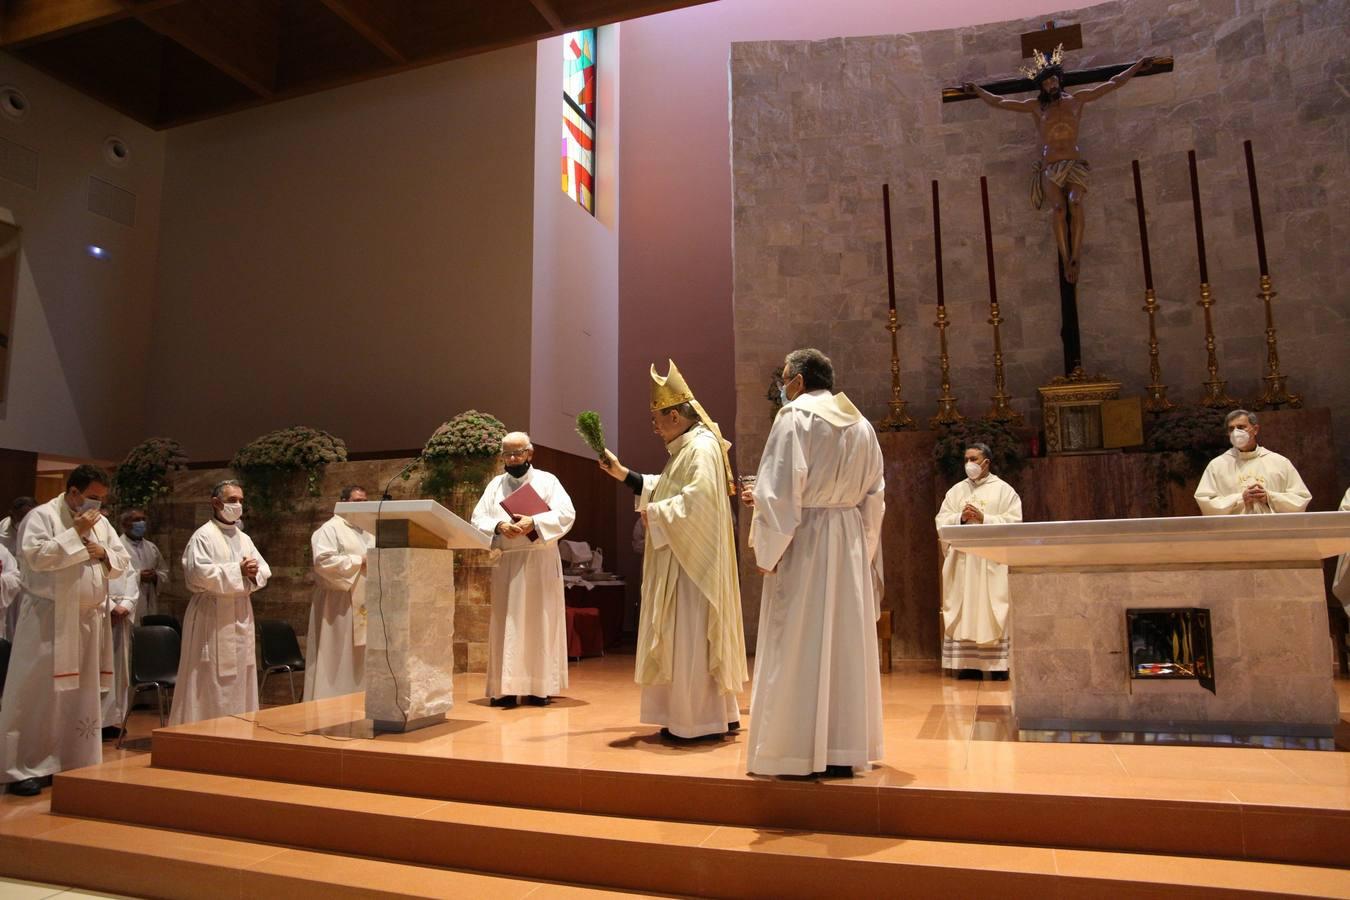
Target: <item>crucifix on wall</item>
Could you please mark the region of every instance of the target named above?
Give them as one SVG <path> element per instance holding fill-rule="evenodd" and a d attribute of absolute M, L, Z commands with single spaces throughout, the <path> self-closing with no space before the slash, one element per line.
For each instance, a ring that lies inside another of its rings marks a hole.
<path fill-rule="evenodd" d="M 1049 22 L 1045 29 L 1021 35 L 1022 55 L 1032 62 L 1020 70 L 1024 77 L 979 85 L 969 82 L 943 91 L 944 103 L 977 98 L 998 109 L 1031 114 L 1036 125 L 1041 147 L 1031 186 L 1032 205 L 1038 209 L 1050 204 L 1059 259 L 1063 345 L 1066 376 L 1081 368 L 1081 349 L 1076 300 L 1076 284 L 1080 273 L 1084 225 L 1082 205 L 1088 190 L 1090 167 L 1079 146 L 1079 132 L 1085 106 L 1122 86 L 1131 77 L 1172 71 L 1171 57 L 1145 57 L 1132 64 L 1106 66 L 1066 73 L 1062 62 L 1065 49 L 1082 49 L 1081 25 L 1056 28 Z M 1036 91 L 1036 97 L 1014 100 L 1007 95 Z M 1070 92 L 1066 87 L 1092 84 L 1082 91 Z"/>

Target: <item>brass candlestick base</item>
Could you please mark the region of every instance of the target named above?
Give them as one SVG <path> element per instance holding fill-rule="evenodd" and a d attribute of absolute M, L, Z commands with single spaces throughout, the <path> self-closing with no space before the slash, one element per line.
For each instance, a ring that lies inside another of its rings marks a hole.
<path fill-rule="evenodd" d="M 987 321 L 994 327 L 994 346 L 995 394 L 991 398 L 994 407 L 983 417 L 987 421 L 1000 421 L 1015 425 L 1023 424 L 1023 416 L 1011 408 L 1009 404 L 1011 397 L 1006 393 L 1003 358 L 1000 334 L 1001 319 L 997 302 L 991 302 L 991 318 Z"/>
<path fill-rule="evenodd" d="M 890 410 L 887 416 L 874 422 L 875 429 L 882 431 L 896 431 L 913 429 L 917 427 L 913 419 L 906 412 L 907 402 L 902 399 L 897 335 L 899 328 L 896 311 L 893 307 L 889 312 L 889 321 L 887 327 L 891 335 L 891 395 L 888 405 Z"/>
<path fill-rule="evenodd" d="M 1253 404 L 1256 409 L 1275 408 L 1282 406 L 1297 408 L 1302 406 L 1302 397 L 1289 392 L 1286 385 L 1286 377 L 1281 373 L 1277 345 L 1276 330 L 1273 320 L 1272 301 L 1277 294 L 1274 290 L 1269 275 L 1261 275 L 1260 280 L 1260 291 L 1258 295 L 1264 302 L 1266 321 L 1267 371 L 1263 379 L 1266 384 L 1264 392 Z"/>
<path fill-rule="evenodd" d="M 935 426 L 956 424 L 964 421 L 966 417 L 959 412 L 956 405 L 957 398 L 951 394 L 949 357 L 945 330 L 949 326 L 945 305 L 938 305 L 936 326 L 939 330 L 941 385 L 941 394 L 938 399 L 938 413 L 930 419 L 930 428 Z"/>
<path fill-rule="evenodd" d="M 1215 337 L 1213 329 L 1211 309 L 1215 302 L 1208 282 L 1201 282 L 1201 298 L 1198 304 L 1202 307 L 1204 315 L 1205 337 L 1207 356 L 1207 370 L 1210 378 L 1203 383 L 1206 389 L 1201 401 L 1202 406 L 1213 408 L 1231 408 L 1239 403 L 1226 394 L 1226 381 L 1219 378 Z"/>
<path fill-rule="evenodd" d="M 1144 407 L 1147 412 L 1163 412 L 1175 406 L 1166 397 L 1167 385 L 1160 383 L 1159 345 L 1156 332 L 1155 319 L 1159 306 L 1154 289 L 1148 288 L 1145 293 L 1146 304 L 1143 308 L 1148 317 L 1150 370 L 1151 381 L 1147 388 L 1148 392 Z"/>

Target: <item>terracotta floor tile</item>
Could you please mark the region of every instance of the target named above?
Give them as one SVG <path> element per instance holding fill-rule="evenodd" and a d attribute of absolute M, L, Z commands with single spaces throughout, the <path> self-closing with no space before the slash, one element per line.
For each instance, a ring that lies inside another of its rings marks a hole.
<path fill-rule="evenodd" d="M 1164 747 L 1132 745 L 1101 746 L 1114 752 L 1130 776 L 1167 779 L 1301 784 L 1307 781 L 1263 749 L 1240 747 L 1231 748 L 1211 747 Z M 1322 753 L 1326 756 L 1337 756 L 1332 753 Z"/>
<path fill-rule="evenodd" d="M 410 897 L 500 898 L 504 900 L 515 900 L 531 895 L 538 887 L 537 883 L 477 873 L 393 863 L 385 861 L 298 850 L 287 850 L 242 872 L 241 880 L 244 897 L 285 896 L 290 900 L 309 898 L 321 900 L 341 894 L 343 889 L 392 891 Z"/>
<path fill-rule="evenodd" d="M 1054 850 L 1054 856 L 1059 873 L 1066 876 L 1116 879 L 1125 882 L 1138 880 L 1142 876 L 1161 882 L 1203 889 L 1207 887 L 1324 897 L 1350 897 L 1350 871 L 1308 868 L 1304 866 L 1167 856 L 1120 854 L 1075 850 Z"/>

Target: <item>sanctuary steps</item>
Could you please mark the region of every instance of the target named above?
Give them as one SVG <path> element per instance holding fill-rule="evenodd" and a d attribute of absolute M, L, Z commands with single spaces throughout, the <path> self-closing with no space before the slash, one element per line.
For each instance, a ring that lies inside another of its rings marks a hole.
<path fill-rule="evenodd" d="M 25 834 L 0 833 L 6 857 L 22 859 L 21 877 L 70 880 L 73 871 L 107 874 L 108 881 L 90 886 L 163 897 L 272 896 L 524 896 L 523 878 L 688 896 L 779 897 L 933 895 L 1066 896 L 1350 896 L 1350 876 L 1343 870 L 1272 863 L 916 839 L 616 816 L 436 799 L 160 768 L 139 756 L 58 775 L 50 815 L 29 817 Z"/>

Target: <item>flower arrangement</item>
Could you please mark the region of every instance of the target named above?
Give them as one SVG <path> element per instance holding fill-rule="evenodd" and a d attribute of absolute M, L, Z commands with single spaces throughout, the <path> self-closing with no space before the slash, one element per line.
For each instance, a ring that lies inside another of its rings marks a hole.
<path fill-rule="evenodd" d="M 116 506 L 122 509 L 135 508 L 145 509 L 173 492 L 170 474 L 186 468 L 187 458 L 179 442 L 170 438 L 157 437 L 146 440 L 132 449 L 114 471 L 112 489 Z"/>
<path fill-rule="evenodd" d="M 230 464 L 240 477 L 250 507 L 265 514 L 273 511 L 286 500 L 292 499 L 297 482 L 303 476 L 307 493 L 311 496 L 318 496 L 320 479 L 327 464 L 347 461 L 347 448 L 342 440 L 325 431 L 302 426 L 297 426 L 271 432 L 256 439 L 238 450 Z"/>
<path fill-rule="evenodd" d="M 423 471 L 420 487 L 423 494 L 443 501 L 451 497 L 456 487 L 463 485 L 481 486 L 496 469 L 502 439 L 506 433 L 505 425 L 493 415 L 468 409 L 441 425 L 428 440 L 422 452 L 419 464 Z"/>
<path fill-rule="evenodd" d="M 958 423 L 938 425 L 935 430 L 936 439 L 933 454 L 936 467 L 949 482 L 964 477 L 964 452 L 971 443 L 983 443 L 989 446 L 991 453 L 991 471 L 1006 479 L 1020 471 L 1025 462 L 1025 452 L 1022 440 L 1008 423 L 996 421 L 968 420 Z"/>
<path fill-rule="evenodd" d="M 1174 483 L 1184 483 L 1188 478 L 1200 475 L 1209 461 L 1229 448 L 1224 429 L 1224 418 L 1229 410 L 1197 406 L 1178 406 L 1149 417 L 1146 423 L 1145 450 L 1162 453 L 1165 475 Z"/>

